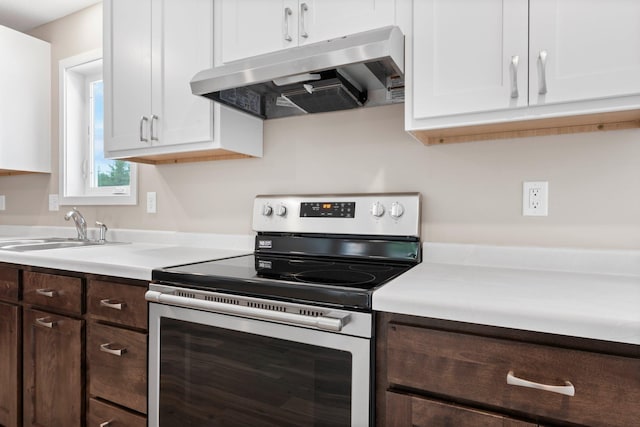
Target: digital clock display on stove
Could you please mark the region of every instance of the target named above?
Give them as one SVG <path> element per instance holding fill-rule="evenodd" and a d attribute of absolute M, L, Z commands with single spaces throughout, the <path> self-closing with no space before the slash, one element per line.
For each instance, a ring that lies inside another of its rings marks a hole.
<path fill-rule="evenodd" d="M 354 218 L 355 212 L 355 202 L 302 202 L 300 208 L 300 217 L 325 218 L 323 217 L 332 218 Z"/>

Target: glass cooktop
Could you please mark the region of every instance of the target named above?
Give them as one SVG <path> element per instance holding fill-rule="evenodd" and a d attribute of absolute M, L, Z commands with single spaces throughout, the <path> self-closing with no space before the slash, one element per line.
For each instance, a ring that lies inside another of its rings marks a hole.
<path fill-rule="evenodd" d="M 371 308 L 371 295 L 373 290 L 411 268 L 414 264 L 380 261 L 370 261 L 277 255 L 251 254 L 249 255 L 153 270 L 152 277 L 153 281 L 169 283 L 186 288 L 220 291 L 276 299 L 284 299 L 324 305 L 333 305 L 367 310 Z"/>

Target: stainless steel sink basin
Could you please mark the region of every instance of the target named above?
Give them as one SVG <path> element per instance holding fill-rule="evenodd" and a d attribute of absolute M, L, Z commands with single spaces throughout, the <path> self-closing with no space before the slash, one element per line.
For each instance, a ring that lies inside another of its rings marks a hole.
<path fill-rule="evenodd" d="M 115 243 L 117 242 L 103 242 L 92 240 L 82 240 L 67 238 L 35 238 L 33 239 L 24 239 L 8 241 L 0 241 L 0 250 L 4 250 L 20 252 L 53 249 L 78 247 L 89 246 L 95 246 Z"/>

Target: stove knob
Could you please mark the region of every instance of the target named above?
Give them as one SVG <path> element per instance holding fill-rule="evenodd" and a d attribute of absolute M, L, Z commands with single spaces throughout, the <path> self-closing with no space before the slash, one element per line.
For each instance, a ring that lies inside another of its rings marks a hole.
<path fill-rule="evenodd" d="M 275 214 L 281 217 L 282 217 L 286 215 L 287 211 L 287 209 L 285 205 L 284 204 L 280 204 L 277 208 Z"/>
<path fill-rule="evenodd" d="M 385 209 L 383 205 L 379 202 L 376 202 L 372 205 L 371 210 L 371 214 L 376 217 L 380 217 L 384 215 Z"/>
<path fill-rule="evenodd" d="M 268 204 L 264 204 L 262 208 L 262 215 L 265 216 L 269 216 L 271 215 L 273 211 L 272 207 Z"/>
<path fill-rule="evenodd" d="M 400 203 L 396 202 L 395 202 L 391 204 L 390 216 L 396 219 L 400 217 L 404 214 L 404 208 Z"/>

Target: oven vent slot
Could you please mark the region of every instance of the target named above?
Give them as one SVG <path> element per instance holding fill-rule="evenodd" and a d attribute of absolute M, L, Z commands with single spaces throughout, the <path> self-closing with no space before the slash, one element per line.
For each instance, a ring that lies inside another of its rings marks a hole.
<path fill-rule="evenodd" d="M 197 299 L 197 297 L 195 293 L 183 291 L 181 290 L 177 290 L 175 293 L 175 295 L 186 298 Z"/>
<path fill-rule="evenodd" d="M 287 312 L 287 307 L 272 304 L 260 303 L 248 301 L 246 304 L 247 307 L 257 308 L 267 310 L 281 312 Z"/>
<path fill-rule="evenodd" d="M 320 311 L 310 310 L 304 309 L 300 309 L 299 312 L 300 315 L 315 317 L 319 317 L 324 315 L 324 313 Z"/>
<path fill-rule="evenodd" d="M 232 298 L 224 297 L 213 296 L 205 295 L 203 300 L 214 302 L 236 305 L 240 305 L 240 301 L 236 299 Z"/>

